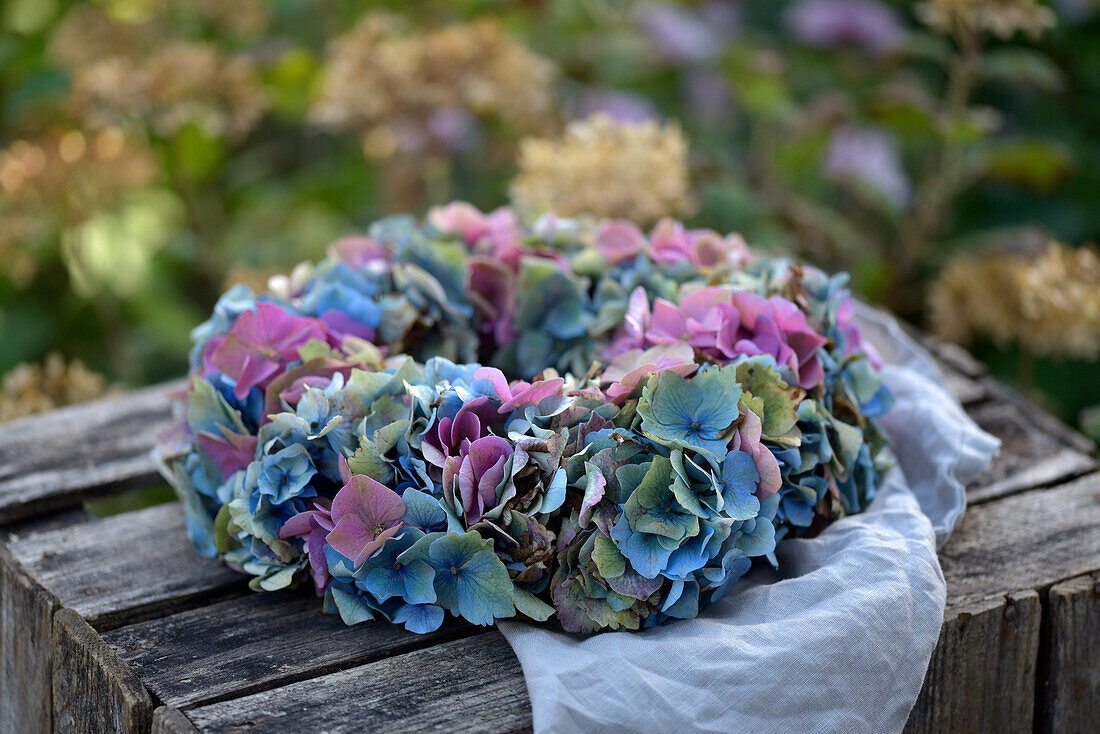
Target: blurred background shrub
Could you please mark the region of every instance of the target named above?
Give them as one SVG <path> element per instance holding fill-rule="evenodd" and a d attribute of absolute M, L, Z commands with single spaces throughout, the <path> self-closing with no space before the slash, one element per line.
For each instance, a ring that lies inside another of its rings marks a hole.
<path fill-rule="evenodd" d="M 1100 434 L 1100 381 L 1095 378 L 1100 340 L 1100 276 L 1094 243 L 1100 233 L 1100 14 L 1095 0 L 930 0 L 918 3 L 865 0 L 630 2 L 623 0 L 439 0 L 372 2 L 345 0 L 0 0 L 0 372 L 4 374 L 1 418 L 89 397 L 113 385 L 137 385 L 180 375 L 185 369 L 189 333 L 226 285 L 242 281 L 257 285 L 301 260 L 319 258 L 330 241 L 390 211 L 416 211 L 458 197 L 488 210 L 513 198 L 520 210 L 627 216 L 650 222 L 664 215 L 686 216 L 696 225 L 740 232 L 757 248 L 800 255 L 829 268 L 849 269 L 861 295 L 974 350 L 996 371 L 1081 428 Z"/>

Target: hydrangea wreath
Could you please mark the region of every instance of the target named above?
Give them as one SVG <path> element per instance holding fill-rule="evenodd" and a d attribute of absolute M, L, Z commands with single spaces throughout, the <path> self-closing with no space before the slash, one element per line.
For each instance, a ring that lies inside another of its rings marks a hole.
<path fill-rule="evenodd" d="M 631 222 L 543 218 L 525 228 L 508 208 L 484 214 L 466 203 L 431 210 L 426 223 L 395 216 L 334 244 L 328 260 L 272 280 L 271 292 L 258 296 L 242 285 L 223 294 L 210 319 L 195 330 L 191 381 L 177 421 L 157 446 L 163 470 L 182 498 L 189 535 L 198 551 L 253 576 L 252 588 L 275 591 L 310 577 L 326 609 L 351 624 L 380 617 L 422 634 L 440 627 L 447 612 L 483 626 L 510 617 L 557 622 L 568 632 L 645 628 L 675 618 L 688 618 L 730 589 L 759 558 L 775 563 L 775 543 L 786 537 L 813 535 L 834 520 L 865 508 L 889 459 L 884 437 L 872 420 L 890 405 L 874 350 L 861 338 L 844 278 L 787 261 L 754 257 L 741 239 L 662 220 L 648 236 Z"/>

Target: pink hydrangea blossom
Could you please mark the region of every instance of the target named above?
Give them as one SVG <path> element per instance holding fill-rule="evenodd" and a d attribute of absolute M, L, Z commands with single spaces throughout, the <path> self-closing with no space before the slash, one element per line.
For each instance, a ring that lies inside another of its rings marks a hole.
<path fill-rule="evenodd" d="M 711 230 L 706 229 L 690 230 L 686 229 L 682 222 L 666 218 L 657 223 L 650 236 L 650 254 L 654 261 L 660 264 L 673 264 L 686 260 L 697 267 L 708 267 L 722 265 L 733 267 L 740 267 L 752 261 L 752 256 L 743 238 L 739 235 L 733 234 L 723 237 Z"/>
<path fill-rule="evenodd" d="M 632 393 L 646 377 L 669 370 L 686 377 L 695 372 L 698 366 L 694 361 L 694 350 L 686 343 L 678 342 L 671 344 L 664 344 L 645 349 L 632 349 L 618 354 L 603 372 L 601 378 L 604 383 L 611 383 L 605 392 L 614 402 L 621 403 Z"/>
<path fill-rule="evenodd" d="M 313 509 L 302 512 L 288 519 L 283 525 L 279 534 L 280 538 L 287 539 L 298 537 L 304 538 L 311 569 L 311 573 L 318 595 L 323 594 L 328 578 L 328 566 L 324 548 L 327 536 L 334 528 L 330 510 L 331 502 L 324 498 L 313 499 Z"/>
<path fill-rule="evenodd" d="M 595 239 L 596 248 L 613 266 L 632 259 L 642 250 L 646 243 L 644 234 L 635 224 L 624 220 L 606 220 L 601 222 L 596 232 Z"/>
<path fill-rule="evenodd" d="M 359 235 L 351 235 L 340 238 L 329 247 L 329 253 L 331 257 L 353 267 L 361 267 L 376 263 L 389 263 L 391 254 L 385 245 L 370 237 Z"/>
<path fill-rule="evenodd" d="M 761 443 L 762 429 L 762 421 L 752 410 L 743 410 L 740 424 L 730 444 L 731 450 L 743 451 L 752 457 L 760 477 L 756 493 L 759 498 L 764 499 L 774 494 L 782 487 L 782 476 L 778 462 L 774 454 Z"/>
<path fill-rule="evenodd" d="M 422 440 L 421 449 L 425 459 L 430 463 L 438 467 L 443 467 L 448 458 L 458 454 L 472 443 L 486 435 L 491 423 L 499 417 L 494 403 L 487 397 L 480 397 L 465 403 L 454 417 L 443 417 L 430 427 Z"/>
<path fill-rule="evenodd" d="M 329 334 L 323 324 L 313 318 L 293 316 L 281 307 L 270 303 L 258 303 L 255 311 L 245 311 L 225 337 L 212 340 L 208 350 L 209 364 L 236 382 L 234 393 L 237 398 L 243 400 L 254 386 L 263 387 L 285 369 L 286 363 L 298 360 L 298 349 L 312 339 L 327 341 Z"/>
<path fill-rule="evenodd" d="M 366 475 L 352 475 L 333 499 L 330 512 L 334 525 L 326 537 L 327 544 L 358 566 L 377 551 L 386 540 L 395 536 L 404 526 L 405 505 L 400 495 Z"/>
<path fill-rule="evenodd" d="M 453 494 L 456 488 L 467 526 L 479 521 L 486 510 L 492 509 L 496 505 L 498 488 L 502 485 L 508 469 L 508 462 L 514 451 L 512 444 L 502 437 L 489 435 L 465 444 L 458 455 L 449 457 L 444 465 L 443 480 L 444 491 Z"/>
<path fill-rule="evenodd" d="M 798 386 L 808 390 L 821 381 L 824 373 L 817 351 L 827 340 L 812 330 L 797 305 L 779 296 L 769 298 L 720 286 L 703 288 L 685 296 L 679 306 L 657 297 L 651 310 L 645 292 L 637 288 L 630 299 L 626 318 L 611 352 L 612 357 L 626 350 L 679 342 L 685 342 L 711 359 L 726 363 L 741 355 L 770 354 L 781 367 L 788 367 L 795 374 Z"/>
<path fill-rule="evenodd" d="M 498 398 L 502 403 L 498 410 L 502 414 L 507 413 L 522 405 L 529 404 L 537 405 L 548 396 L 560 394 L 565 380 L 559 377 L 530 383 L 518 379 L 509 384 L 502 371 L 496 368 L 488 367 L 482 367 L 474 372 L 475 379 L 487 379 L 492 383 Z"/>

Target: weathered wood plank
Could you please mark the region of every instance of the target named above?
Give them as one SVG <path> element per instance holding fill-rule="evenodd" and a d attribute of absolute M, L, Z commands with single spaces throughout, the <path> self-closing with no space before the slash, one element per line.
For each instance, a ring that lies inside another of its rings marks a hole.
<path fill-rule="evenodd" d="M 924 686 L 905 727 L 906 734 L 950 732 L 1031 732 L 1033 719 L 1037 652 L 1039 646 L 1041 607 L 1038 593 L 1028 590 L 954 609 L 949 609 L 925 679 Z"/>
<path fill-rule="evenodd" d="M 251 732 L 374 732 L 444 730 L 461 730 L 465 732 L 508 732 L 526 730 L 531 727 L 531 715 L 519 662 L 500 633 L 493 631 L 241 698 L 188 710 L 184 714 L 201 731 L 227 731 L 246 729 Z"/>
<path fill-rule="evenodd" d="M 53 698 L 54 728 L 55 732 L 148 732 L 152 721 L 153 701 L 141 682 L 79 614 L 69 609 L 61 609 L 54 615 L 53 640 Z"/>
<path fill-rule="evenodd" d="M 940 554 L 941 565 L 948 584 L 948 606 L 957 607 L 1003 595 L 1006 590 L 1026 588 L 1044 589 L 1060 581 L 1100 569 L 1100 473 L 1093 473 L 1064 486 L 1029 491 L 971 508 L 965 513 L 951 538 Z"/>
<path fill-rule="evenodd" d="M 174 382 L 14 421 L 0 426 L 0 524 L 63 508 L 77 506 L 85 498 L 155 483 L 158 475 L 149 454 L 158 432 L 171 416 L 169 391 L 182 388 L 183 382 Z"/>
<path fill-rule="evenodd" d="M 181 708 L 233 698 L 419 649 L 474 633 L 477 628 L 465 623 L 450 621 L 440 631 L 425 635 L 411 634 L 398 625 L 367 623 L 349 628 L 336 616 L 321 613 L 319 600 L 310 591 L 259 593 L 106 632 L 103 639 L 136 673 L 161 702 Z"/>
<path fill-rule="evenodd" d="M 967 490 L 968 503 L 976 504 L 1025 490 L 1065 481 L 1096 469 L 1097 465 L 1093 458 L 1069 446 L 1062 440 L 1037 428 L 1033 420 L 1012 403 L 999 401 L 983 403 L 969 408 L 968 413 L 982 428 L 1001 439 L 1002 443 L 1000 454 L 992 464 Z"/>
<path fill-rule="evenodd" d="M 51 728 L 51 660 L 50 653 L 52 618 L 59 605 L 57 598 L 32 579 L 4 547 L 0 544 L 0 732 L 49 732 Z"/>
<path fill-rule="evenodd" d="M 1100 720 L 1100 573 L 1075 578 L 1055 585 L 1049 591 L 1047 607 L 1047 647 L 1042 651 L 1041 668 L 1049 675 L 1039 692 L 1042 698 L 1037 725 L 1039 731 L 1052 733 L 1093 731 Z"/>
<path fill-rule="evenodd" d="M 247 592 L 246 577 L 231 570 L 218 561 L 198 557 L 185 536 L 180 506 L 170 503 L 59 529 L 36 533 L 11 543 L 9 549 L 35 579 L 59 598 L 62 604 L 80 613 L 96 628 L 102 630 L 166 614 Z"/>

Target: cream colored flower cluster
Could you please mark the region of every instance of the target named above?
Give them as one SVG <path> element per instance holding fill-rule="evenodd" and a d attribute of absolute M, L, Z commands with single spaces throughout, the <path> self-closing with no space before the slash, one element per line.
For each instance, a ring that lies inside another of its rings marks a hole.
<path fill-rule="evenodd" d="M 1037 39 L 1046 31 L 1056 26 L 1057 16 L 1053 10 L 1035 0 L 929 0 L 916 6 L 917 15 L 927 26 L 944 33 L 953 34 L 961 30 L 967 30 L 988 33 L 1003 39 L 1009 38 L 1019 31 Z"/>
<path fill-rule="evenodd" d="M 651 223 L 661 218 L 691 213 L 695 205 L 691 194 L 687 163 L 688 143 L 676 125 L 662 125 L 654 121 L 631 123 L 618 122 L 603 115 L 571 123 L 561 137 L 529 138 L 521 141 L 518 160 L 519 171 L 510 189 L 515 208 L 529 215 L 550 211 L 562 216 L 589 215 L 595 217 L 630 219 L 640 223 Z"/>
<path fill-rule="evenodd" d="M 958 260 L 943 273 L 931 291 L 930 306 L 933 329 L 941 336 L 959 342 L 977 338 L 988 338 L 1001 345 L 1016 343 L 1035 355 L 1089 359 L 1100 357 L 1100 253 L 1093 247 L 1072 248 L 1053 242 L 1040 254 L 1028 259 L 1000 253 Z"/>
<path fill-rule="evenodd" d="M 68 362 L 58 353 L 51 353 L 41 364 L 19 364 L 4 376 L 0 388 L 0 423 L 30 414 L 49 411 L 63 406 L 88 401 L 102 396 L 111 391 L 106 379 L 100 374 L 90 370 L 79 360 Z"/>
<path fill-rule="evenodd" d="M 399 18 L 380 11 L 365 15 L 353 30 L 331 42 L 327 55 L 323 92 L 311 115 L 320 125 L 362 133 L 367 153 L 381 158 L 398 151 L 402 136 L 412 127 L 422 126 L 441 110 L 458 111 L 479 117 L 495 117 L 522 132 L 543 131 L 552 127 L 554 110 L 551 85 L 557 73 L 554 66 L 509 36 L 495 21 L 489 19 L 425 30 L 411 30 Z"/>

